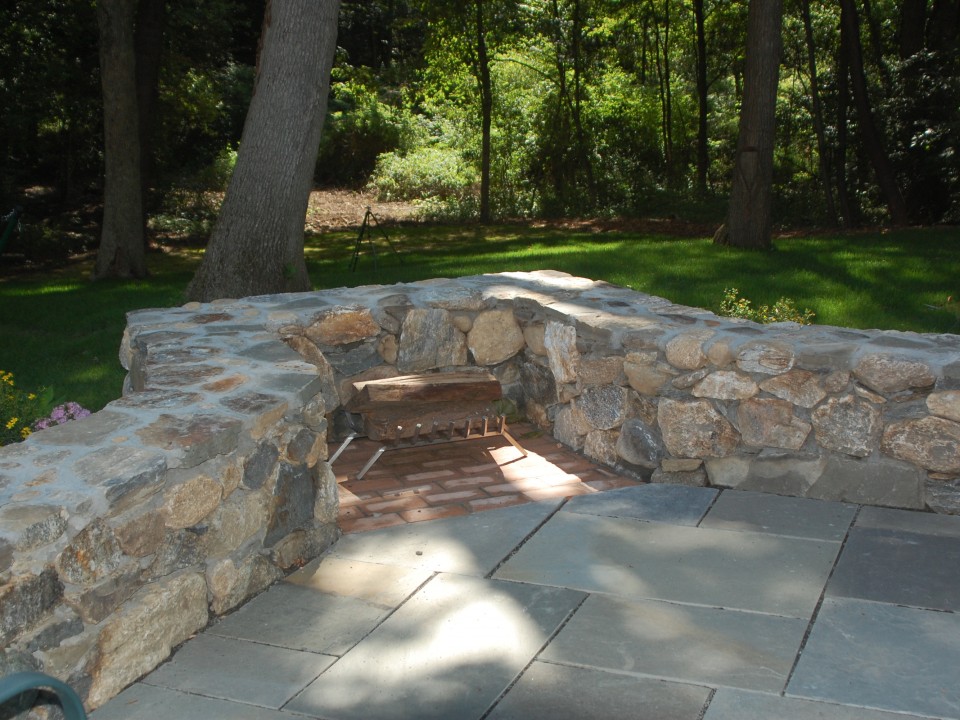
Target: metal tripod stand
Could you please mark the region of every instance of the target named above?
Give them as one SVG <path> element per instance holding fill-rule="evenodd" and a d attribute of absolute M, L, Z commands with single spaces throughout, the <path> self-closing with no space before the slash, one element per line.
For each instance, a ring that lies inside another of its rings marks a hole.
<path fill-rule="evenodd" d="M 397 257 L 400 264 L 403 263 L 402 257 L 375 215 L 368 206 L 365 213 L 360 230 L 357 237 L 350 266 L 351 272 L 356 270 L 363 240 L 366 239 L 370 246 L 375 271 L 377 270 L 378 262 L 376 244 L 374 240 L 372 227 L 373 229 L 374 225 L 386 241 L 389 247 Z"/>

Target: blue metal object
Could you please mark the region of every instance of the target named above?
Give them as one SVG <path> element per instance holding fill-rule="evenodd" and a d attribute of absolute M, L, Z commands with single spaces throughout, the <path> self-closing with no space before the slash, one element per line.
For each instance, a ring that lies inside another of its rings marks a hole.
<path fill-rule="evenodd" d="M 17 672 L 0 679 L 0 704 L 17 697 L 30 690 L 41 689 L 51 689 L 57 696 L 63 711 L 67 720 L 88 720 L 81 699 L 69 685 L 53 677 L 41 672 Z"/>
<path fill-rule="evenodd" d="M 11 212 L 1 218 L 6 223 L 0 236 L 0 252 L 2 250 L 14 230 L 19 224 L 19 219 L 24 209 L 19 206 L 15 206 Z"/>

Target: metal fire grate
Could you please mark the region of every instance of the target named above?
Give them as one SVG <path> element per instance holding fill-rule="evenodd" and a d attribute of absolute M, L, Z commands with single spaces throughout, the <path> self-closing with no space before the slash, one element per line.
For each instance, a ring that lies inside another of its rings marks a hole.
<path fill-rule="evenodd" d="M 358 474 L 356 478 L 361 480 L 386 451 L 500 436 L 505 438 L 526 458 L 527 453 L 508 431 L 506 418 L 491 404 L 502 396 L 502 389 L 495 377 L 485 372 L 457 372 L 406 376 L 354 383 L 355 395 L 345 404 L 345 411 L 361 415 L 364 433 L 372 439 L 383 441 Z M 332 465 L 361 431 L 355 428 L 328 460 Z"/>

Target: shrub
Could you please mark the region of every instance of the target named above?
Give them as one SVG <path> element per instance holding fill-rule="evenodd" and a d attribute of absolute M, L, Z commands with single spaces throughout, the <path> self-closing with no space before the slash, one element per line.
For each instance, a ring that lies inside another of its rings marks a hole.
<path fill-rule="evenodd" d="M 763 305 L 758 308 L 754 308 L 750 300 L 739 296 L 738 288 L 725 288 L 720 305 L 719 315 L 751 320 L 760 323 L 793 322 L 803 325 L 810 325 L 815 315 L 810 309 L 799 310 L 793 300 L 783 297 L 776 301 L 773 306 Z"/>
<path fill-rule="evenodd" d="M 16 387 L 13 373 L 0 370 L 0 447 L 20 441 L 31 435 L 33 423 L 48 412 L 52 403 L 52 390 L 48 388 L 37 393 L 30 393 Z"/>
<path fill-rule="evenodd" d="M 435 145 L 420 148 L 408 154 L 386 153 L 378 158 L 376 170 L 371 180 L 371 186 L 376 189 L 380 198 L 387 200 L 424 200 L 429 206 L 470 205 L 474 200 L 477 179 L 474 172 L 455 149 Z"/>

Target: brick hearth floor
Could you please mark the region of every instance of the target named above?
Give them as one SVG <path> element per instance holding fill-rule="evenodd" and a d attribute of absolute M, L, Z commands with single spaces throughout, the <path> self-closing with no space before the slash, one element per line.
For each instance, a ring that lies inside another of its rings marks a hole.
<path fill-rule="evenodd" d="M 529 452 L 525 458 L 504 438 L 496 437 L 386 451 L 361 481 L 356 479 L 358 473 L 381 444 L 364 438 L 355 439 L 333 465 L 340 488 L 340 527 L 346 534 L 407 523 L 448 517 L 547 499 L 574 496 L 640 484 L 597 465 L 529 425 L 518 424 L 510 427 L 511 434 Z M 329 452 L 333 453 L 340 444 L 331 444 Z"/>

